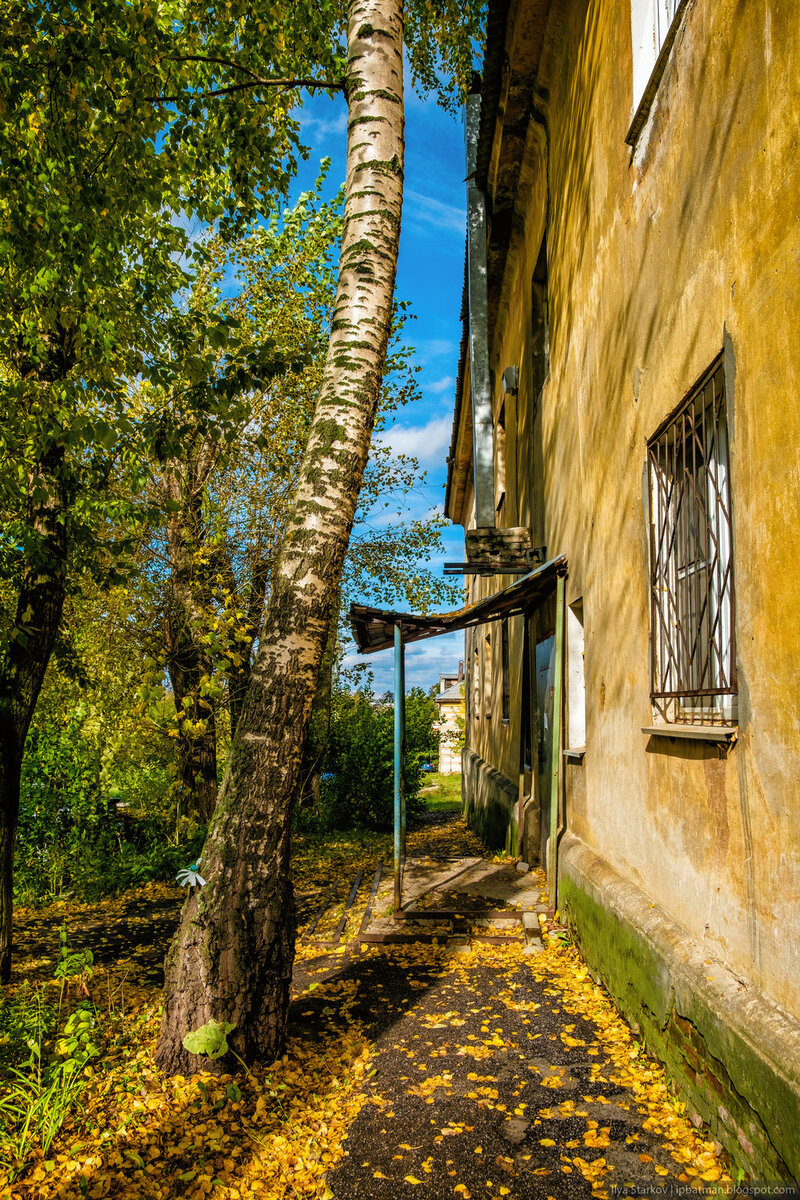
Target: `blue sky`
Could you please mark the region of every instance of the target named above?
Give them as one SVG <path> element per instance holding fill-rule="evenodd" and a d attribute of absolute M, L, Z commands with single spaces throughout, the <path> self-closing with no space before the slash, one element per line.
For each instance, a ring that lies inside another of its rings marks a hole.
<path fill-rule="evenodd" d="M 432 100 L 422 100 L 409 87 L 406 94 L 406 154 L 405 193 L 397 287 L 397 298 L 410 301 L 416 318 L 408 327 L 408 339 L 417 351 L 421 400 L 398 413 L 396 423 L 381 437 L 397 451 L 415 455 L 427 472 L 426 481 L 410 498 L 409 516 L 418 517 L 443 504 L 447 457 L 451 433 L 456 372 L 461 331 L 459 319 L 463 278 L 465 227 L 464 146 L 461 120 L 446 113 Z M 343 98 L 328 99 L 320 96 L 308 102 L 301 115 L 305 139 L 312 152 L 309 162 L 301 166 L 297 190 L 312 186 L 322 157 L 333 160 L 328 179 L 332 193 L 344 178 L 346 116 Z M 454 634 L 408 646 L 406 661 L 407 686 L 430 687 L 442 672 L 451 672 L 463 656 L 463 634 Z M 377 692 L 392 686 L 392 653 L 387 651 L 368 659 L 349 654 L 347 662 L 370 662 Z M 464 559 L 463 530 L 452 526 L 445 535 L 445 553 L 429 565 L 439 574 L 445 560 Z"/>

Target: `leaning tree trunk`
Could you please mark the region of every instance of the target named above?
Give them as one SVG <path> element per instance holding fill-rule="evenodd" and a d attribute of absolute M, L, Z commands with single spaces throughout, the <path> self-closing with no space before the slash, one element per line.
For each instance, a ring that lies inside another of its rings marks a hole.
<path fill-rule="evenodd" d="M 181 809 L 206 823 L 210 820 L 217 798 L 217 739 L 215 702 L 203 694 L 203 684 L 210 681 L 213 673 L 213 660 L 204 642 L 212 611 L 208 564 L 205 560 L 206 543 L 203 513 L 203 497 L 213 459 L 202 446 L 190 448 L 183 463 L 167 466 L 162 483 L 164 495 L 172 506 L 167 528 L 170 573 L 164 608 L 163 626 L 166 663 L 173 691 L 177 718 L 177 752 Z"/>
<path fill-rule="evenodd" d="M 47 452 L 30 475 L 27 526 L 35 541 L 19 587 L 14 625 L 0 661 L 0 982 L 8 982 L 11 968 L 13 903 L 13 867 L 19 811 L 21 772 L 25 742 L 60 625 L 66 587 L 66 492 L 63 481 L 63 449 L 57 447 Z"/>
<path fill-rule="evenodd" d="M 402 205 L 403 121 L 402 0 L 348 0 L 348 126 L 345 218 L 334 316 L 322 383 L 285 540 L 277 565 L 248 696 L 237 727 L 228 769 L 203 852 L 201 870 L 208 883 L 184 905 L 180 927 L 167 956 L 164 1007 L 156 1059 L 165 1071 L 186 1073 L 201 1068 L 231 1069 L 224 1058 L 212 1064 L 185 1051 L 183 1036 L 213 1019 L 236 1025 L 228 1041 L 245 1061 L 274 1059 L 284 1046 L 294 949 L 294 901 L 289 862 L 291 817 L 307 727 L 327 633 L 331 604 L 338 586 L 370 444 L 390 328 Z"/>

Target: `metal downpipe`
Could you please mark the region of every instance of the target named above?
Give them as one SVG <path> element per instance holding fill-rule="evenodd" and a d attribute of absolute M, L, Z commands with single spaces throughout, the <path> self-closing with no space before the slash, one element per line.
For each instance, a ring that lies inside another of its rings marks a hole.
<path fill-rule="evenodd" d="M 557 856 L 559 801 L 562 756 L 561 751 L 562 710 L 563 706 L 565 578 L 561 574 L 557 581 L 556 604 L 555 657 L 554 665 L 552 733 L 552 765 L 550 785 L 550 813 L 547 864 L 548 906 L 554 913 L 557 907 Z"/>
<path fill-rule="evenodd" d="M 394 627 L 394 764 L 393 769 L 394 795 L 394 908 L 397 912 L 401 907 L 402 889 L 402 874 L 405 855 L 405 838 L 406 828 L 404 770 L 405 746 L 405 689 L 404 648 L 401 626 L 397 624 Z"/>
<path fill-rule="evenodd" d="M 485 195 L 476 182 L 477 150 L 481 108 L 481 94 L 472 94 L 467 99 L 465 110 L 465 132 L 467 167 L 467 220 L 470 374 L 473 427 L 473 460 L 476 527 L 492 528 L 495 524 L 493 419 L 488 353 L 487 225 Z"/>

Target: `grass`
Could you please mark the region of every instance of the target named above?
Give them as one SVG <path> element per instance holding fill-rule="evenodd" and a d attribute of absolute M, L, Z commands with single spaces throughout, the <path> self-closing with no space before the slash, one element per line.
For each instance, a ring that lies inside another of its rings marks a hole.
<path fill-rule="evenodd" d="M 448 774 L 432 773 L 427 778 L 427 782 L 423 788 L 422 795 L 429 811 L 460 809 L 462 801 L 461 788 L 461 773 Z"/>

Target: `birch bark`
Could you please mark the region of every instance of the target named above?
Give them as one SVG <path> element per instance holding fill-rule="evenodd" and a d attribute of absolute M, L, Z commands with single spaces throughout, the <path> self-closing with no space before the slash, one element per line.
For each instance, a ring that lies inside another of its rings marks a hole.
<path fill-rule="evenodd" d="M 225 1058 L 210 1064 L 183 1049 L 183 1036 L 213 1018 L 236 1024 L 228 1042 L 245 1061 L 268 1060 L 280 1053 L 284 1044 L 294 950 L 295 913 L 289 863 L 291 817 L 306 733 L 328 629 L 368 454 L 389 336 L 401 217 L 404 137 L 402 37 L 402 0 L 350 0 L 348 7 L 348 122 L 345 220 L 334 315 L 321 388 L 286 537 L 279 558 L 249 690 L 237 727 L 229 765 L 202 855 L 202 873 L 208 883 L 184 905 L 179 930 L 167 956 L 164 1009 L 156 1057 L 162 1069 L 175 1073 L 204 1069 L 231 1070 Z"/>

